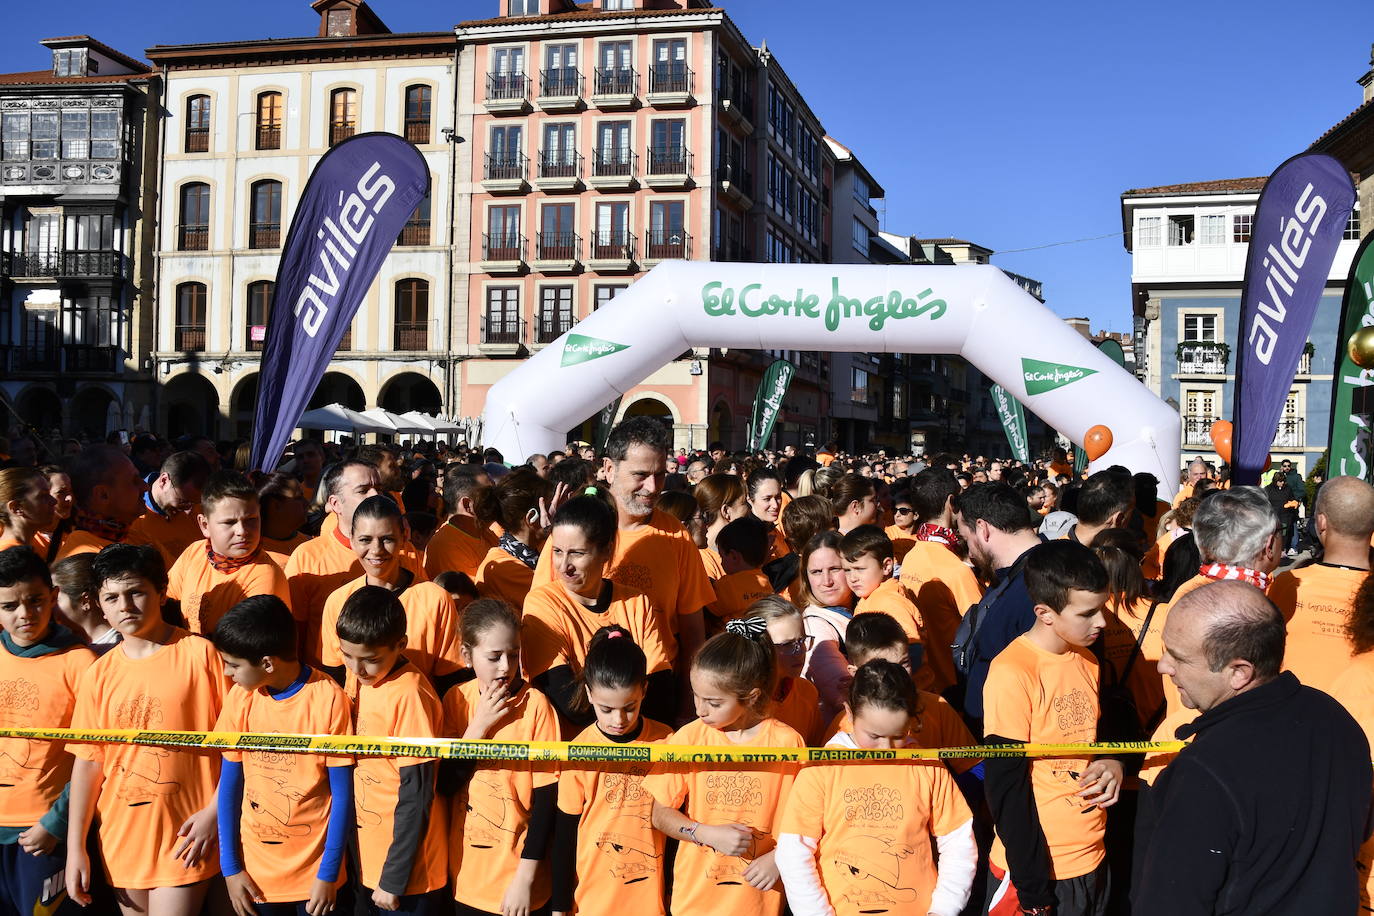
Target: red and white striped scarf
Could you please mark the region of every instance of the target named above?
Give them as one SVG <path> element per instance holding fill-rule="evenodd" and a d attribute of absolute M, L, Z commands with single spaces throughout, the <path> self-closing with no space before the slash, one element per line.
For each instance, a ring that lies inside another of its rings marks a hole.
<path fill-rule="evenodd" d="M 1258 571 L 1250 568 L 1219 563 L 1203 564 L 1199 570 L 1200 574 L 1210 579 L 1221 581 L 1229 580 L 1246 582 L 1266 592 L 1273 578 L 1270 574 Z"/>

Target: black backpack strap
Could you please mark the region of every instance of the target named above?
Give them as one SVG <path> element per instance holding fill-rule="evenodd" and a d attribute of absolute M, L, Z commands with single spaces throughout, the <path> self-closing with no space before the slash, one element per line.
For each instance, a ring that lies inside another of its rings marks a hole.
<path fill-rule="evenodd" d="M 1143 650 L 1143 641 L 1148 631 L 1154 615 L 1161 602 L 1157 599 L 1152 602 L 1150 607 L 1122 673 L 1121 682 L 1125 683 L 1128 679 L 1136 660 L 1141 654 Z"/>

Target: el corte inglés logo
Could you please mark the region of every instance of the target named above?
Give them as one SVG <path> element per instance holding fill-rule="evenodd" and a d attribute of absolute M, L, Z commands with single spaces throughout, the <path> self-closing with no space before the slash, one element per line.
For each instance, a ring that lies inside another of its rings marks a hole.
<path fill-rule="evenodd" d="M 622 344 L 577 334 L 569 334 L 564 346 L 561 362 L 561 366 L 565 367 L 591 361 L 627 349 L 630 345 Z"/>
<path fill-rule="evenodd" d="M 1095 370 L 1025 358 L 1021 359 L 1027 395 L 1036 395 L 1057 389 L 1073 383 L 1098 372 Z"/>

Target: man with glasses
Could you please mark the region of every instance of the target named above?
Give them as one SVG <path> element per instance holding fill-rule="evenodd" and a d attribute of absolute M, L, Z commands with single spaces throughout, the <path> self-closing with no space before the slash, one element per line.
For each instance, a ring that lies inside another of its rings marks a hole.
<path fill-rule="evenodd" d="M 182 451 L 170 455 L 158 471 L 147 478 L 148 488 L 143 495 L 145 510 L 131 525 L 130 532 L 137 540 L 159 544 L 174 558 L 179 557 L 186 547 L 203 537 L 197 521 L 203 488 L 212 470 L 202 455 L 194 451 Z"/>

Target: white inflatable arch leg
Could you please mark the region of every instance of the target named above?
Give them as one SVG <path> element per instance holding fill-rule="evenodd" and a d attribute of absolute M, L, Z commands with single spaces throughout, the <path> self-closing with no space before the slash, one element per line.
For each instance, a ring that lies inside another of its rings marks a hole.
<path fill-rule="evenodd" d="M 1025 407 L 1080 445 L 1089 428 L 1102 423 L 1112 430 L 1114 444 L 1090 469 L 1118 464 L 1160 478 L 1160 492 L 1172 496 L 1178 486 L 1180 415 L 994 266 L 877 266 L 748 264 L 675 261 L 661 264 L 492 387 L 487 396 L 484 416 L 485 440 L 512 462 L 563 447 L 566 432 L 691 347 L 713 347 L 960 355 L 1015 396 Z"/>

